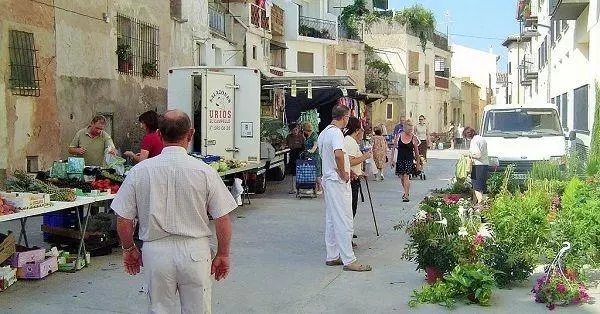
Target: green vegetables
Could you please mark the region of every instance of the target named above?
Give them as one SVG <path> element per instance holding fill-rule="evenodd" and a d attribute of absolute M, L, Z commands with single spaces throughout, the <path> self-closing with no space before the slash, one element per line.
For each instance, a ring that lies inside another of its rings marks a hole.
<path fill-rule="evenodd" d="M 494 278 L 495 271 L 481 264 L 468 264 L 456 266 L 448 275 L 444 277 L 444 281 L 438 282 L 430 286 L 425 286 L 420 290 L 414 290 L 409 306 L 413 307 L 421 303 L 433 303 L 442 305 L 452 309 L 458 299 L 468 303 L 489 306 L 491 302 L 492 291 L 496 285 Z"/>

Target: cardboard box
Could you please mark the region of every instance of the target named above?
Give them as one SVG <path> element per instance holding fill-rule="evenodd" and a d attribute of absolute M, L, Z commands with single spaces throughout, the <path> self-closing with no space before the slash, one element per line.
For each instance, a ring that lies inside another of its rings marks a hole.
<path fill-rule="evenodd" d="M 3 262 L 11 257 L 15 251 L 16 247 L 15 242 L 15 240 L 11 233 L 7 235 L 1 234 L 0 234 L 0 263 L 4 263 Z"/>
<path fill-rule="evenodd" d="M 52 256 L 40 262 L 27 263 L 23 267 L 17 268 L 17 277 L 21 279 L 40 279 L 44 278 L 50 274 L 56 272 L 58 269 L 57 257 Z"/>
<path fill-rule="evenodd" d="M 37 248 L 33 249 L 24 247 L 22 246 L 18 246 L 15 253 L 12 255 L 11 264 L 14 267 L 24 267 L 26 263 L 39 262 L 44 261 L 45 257 L 45 250 Z"/>
<path fill-rule="evenodd" d="M 0 267 L 0 292 L 6 290 L 6 289 L 17 281 L 17 277 L 16 275 L 17 269 L 7 266 L 5 267 Z"/>
<path fill-rule="evenodd" d="M 59 270 L 62 272 L 69 272 L 79 270 L 88 265 L 89 265 L 91 260 L 90 253 L 86 253 L 86 258 L 80 258 L 78 265 L 76 265 L 77 255 L 75 254 L 71 254 L 68 252 L 62 252 L 58 258 Z"/>

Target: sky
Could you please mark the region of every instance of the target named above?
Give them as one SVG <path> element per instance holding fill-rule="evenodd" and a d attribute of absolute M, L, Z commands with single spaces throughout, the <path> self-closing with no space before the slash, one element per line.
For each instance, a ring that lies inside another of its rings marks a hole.
<path fill-rule="evenodd" d="M 434 12 L 436 20 L 436 29 L 446 34 L 446 28 L 449 24 L 450 42 L 477 49 L 487 51 L 492 47 L 494 53 L 500 56 L 498 71 L 505 71 L 506 67 L 507 51 L 501 44 L 509 35 L 518 33 L 519 28 L 516 16 L 517 0 L 389 0 L 389 9 L 400 9 L 418 3 Z M 446 23 L 446 13 L 450 14 L 450 23 Z"/>

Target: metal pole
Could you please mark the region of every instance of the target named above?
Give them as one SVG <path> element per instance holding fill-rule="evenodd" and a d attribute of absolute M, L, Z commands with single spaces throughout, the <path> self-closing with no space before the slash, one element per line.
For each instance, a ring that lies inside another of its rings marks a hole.
<path fill-rule="evenodd" d="M 372 202 L 372 200 L 367 178 L 366 176 L 362 178 L 366 179 L 365 180 L 365 182 L 367 189 L 368 195 L 371 209 L 374 223 L 376 231 L 376 235 L 379 236 L 378 227 L 376 220 L 376 219 Z"/>

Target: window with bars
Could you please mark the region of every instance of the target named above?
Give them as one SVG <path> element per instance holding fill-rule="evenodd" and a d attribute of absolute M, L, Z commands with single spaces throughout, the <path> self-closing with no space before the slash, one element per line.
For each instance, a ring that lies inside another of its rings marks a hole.
<path fill-rule="evenodd" d="M 137 19 L 118 14 L 117 17 L 117 43 L 118 69 L 119 72 L 136 76 L 159 78 L 159 30 L 157 26 L 137 20 Z"/>
<path fill-rule="evenodd" d="M 10 68 L 11 70 L 9 82 L 14 95 L 29 96 L 40 96 L 39 80 L 37 59 L 33 33 L 30 33 L 14 30 L 9 31 L 9 48 Z"/>

